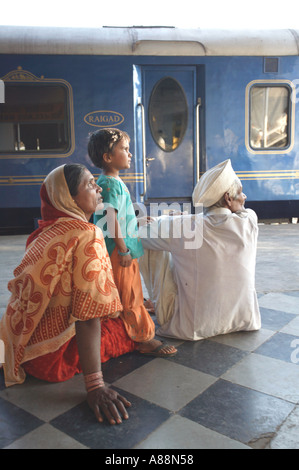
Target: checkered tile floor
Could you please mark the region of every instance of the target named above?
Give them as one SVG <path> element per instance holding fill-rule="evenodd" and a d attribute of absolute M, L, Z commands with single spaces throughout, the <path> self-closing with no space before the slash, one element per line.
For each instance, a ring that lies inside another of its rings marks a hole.
<path fill-rule="evenodd" d="M 23 385 L 5 389 L 2 370 L 0 372 L 0 449 L 87 449 L 198 449 L 299 448 L 299 224 L 286 226 L 261 226 L 257 268 L 257 284 L 262 320 L 262 329 L 257 332 L 241 332 L 196 342 L 170 340 L 178 349 L 177 356 L 167 359 L 145 357 L 135 352 L 110 361 L 102 366 L 105 380 L 133 403 L 129 411 L 130 418 L 119 425 L 98 424 L 86 403 L 83 380 L 80 375 L 67 382 L 59 384 L 50 384 L 28 377 Z M 6 252 L 3 248 L 8 241 L 8 237 L 0 237 L 0 260 L 5 260 Z M 290 269 L 293 274 L 286 287 L 282 283 Z M 271 244 L 278 250 L 276 255 L 267 248 Z M 279 264 L 277 272 L 269 267 L 275 262 Z M 280 282 L 280 291 L 275 285 Z M 10 250 L 12 241 L 9 237 Z M 4 281 L 2 276 L 1 289 Z"/>

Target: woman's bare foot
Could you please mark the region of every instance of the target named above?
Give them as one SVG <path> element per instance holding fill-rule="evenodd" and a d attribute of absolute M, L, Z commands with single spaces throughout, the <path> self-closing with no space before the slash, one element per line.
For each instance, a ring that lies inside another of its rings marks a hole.
<path fill-rule="evenodd" d="M 154 305 L 150 299 L 146 299 L 148 300 L 144 300 L 144 306 L 150 314 L 154 314 L 155 313 L 155 309 Z"/>

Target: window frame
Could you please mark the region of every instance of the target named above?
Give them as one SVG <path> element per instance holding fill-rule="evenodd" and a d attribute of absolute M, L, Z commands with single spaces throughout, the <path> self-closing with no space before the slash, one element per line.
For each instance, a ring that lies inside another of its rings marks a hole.
<path fill-rule="evenodd" d="M 261 79 L 263 80 L 253 80 L 246 86 L 245 97 L 245 144 L 248 151 L 252 154 L 285 154 L 290 152 L 294 145 L 295 114 L 295 102 L 293 98 L 295 91 L 294 84 L 289 80 L 278 80 L 280 79 L 267 80 Z M 264 148 L 255 148 L 251 146 L 250 139 L 251 113 L 251 107 L 250 103 L 251 97 L 251 90 L 255 87 L 286 87 L 289 91 L 289 104 L 288 127 L 288 144 L 286 147 L 278 148 L 273 147 L 268 149 Z"/>
<path fill-rule="evenodd" d="M 155 84 L 152 90 L 149 98 L 148 107 L 148 119 L 149 127 L 151 134 L 153 140 L 160 150 L 168 154 L 175 152 L 180 146 L 183 140 L 187 130 L 188 126 L 188 101 L 183 87 L 179 81 L 175 78 L 170 75 L 166 75 L 158 80 Z M 152 98 L 154 94 L 162 82 L 169 79 L 176 83 L 182 94 L 186 108 L 185 124 L 182 135 L 179 140 L 178 145 L 174 148 L 168 149 L 164 148 L 158 143 L 157 138 L 154 134 L 152 125 L 151 112 L 151 106 Z"/>
<path fill-rule="evenodd" d="M 27 71 L 20 69 L 8 73 L 5 77 L 1 77 L 6 86 L 13 85 L 22 86 L 36 86 L 40 87 L 45 86 L 56 86 L 63 87 L 66 92 L 66 98 L 65 107 L 66 115 L 65 119 L 67 122 L 68 127 L 67 131 L 68 141 L 68 145 L 66 149 L 56 150 L 51 149 L 45 150 L 24 150 L 0 151 L 0 160 L 5 159 L 15 159 L 38 158 L 65 158 L 70 156 L 74 152 L 75 146 L 74 119 L 73 96 L 71 85 L 66 81 L 62 79 L 46 79 L 43 77 L 39 78 Z"/>

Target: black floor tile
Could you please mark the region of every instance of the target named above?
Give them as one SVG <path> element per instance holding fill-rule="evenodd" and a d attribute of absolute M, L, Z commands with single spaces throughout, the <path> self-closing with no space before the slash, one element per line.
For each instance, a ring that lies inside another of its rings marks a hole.
<path fill-rule="evenodd" d="M 168 359 L 172 361 L 211 375 L 218 377 L 224 373 L 236 363 L 239 361 L 249 353 L 230 346 L 215 342 L 216 341 L 202 340 L 203 341 L 191 342 L 186 342 L 179 346 L 177 355 Z"/>
<path fill-rule="evenodd" d="M 285 419 L 295 406 L 295 405 L 285 401 L 220 379 L 181 410 L 179 414 L 196 422 L 208 428 L 212 429 L 233 439 L 249 444 L 266 436 L 272 435 Z"/>
<path fill-rule="evenodd" d="M 132 404 L 132 407 L 128 409 L 129 415 L 129 419 L 124 421 L 119 425 L 111 425 L 104 423 L 98 423 L 86 402 L 79 405 L 51 421 L 51 425 L 57 428 L 70 436 L 89 448 L 98 449 L 130 449 L 144 439 L 159 426 L 171 416 L 169 411 L 146 401 L 133 395 L 118 389 L 119 393 L 124 395 Z"/>
<path fill-rule="evenodd" d="M 298 347 L 298 337 L 291 335 L 283 333 L 278 332 L 265 342 L 261 346 L 255 350 L 255 354 L 256 353 L 277 359 L 287 362 L 292 362 L 292 354 L 294 351 L 294 346 L 291 345 L 294 344 L 294 340 L 296 343 L 296 347 Z"/>
<path fill-rule="evenodd" d="M 260 308 L 262 327 L 263 328 L 276 331 L 282 328 L 286 325 L 293 319 L 296 317 L 292 314 L 286 313 L 285 312 L 271 309 L 262 307 L 260 307 Z"/>
<path fill-rule="evenodd" d="M 0 448 L 4 448 L 19 438 L 30 432 L 36 428 L 45 423 L 29 413 L 5 400 L 0 397 Z"/>
<path fill-rule="evenodd" d="M 116 358 L 113 358 L 106 362 L 102 364 L 102 370 L 105 381 L 110 384 L 114 382 L 124 376 L 132 372 L 136 369 L 140 367 L 154 359 L 153 357 L 145 356 L 135 351 Z"/>

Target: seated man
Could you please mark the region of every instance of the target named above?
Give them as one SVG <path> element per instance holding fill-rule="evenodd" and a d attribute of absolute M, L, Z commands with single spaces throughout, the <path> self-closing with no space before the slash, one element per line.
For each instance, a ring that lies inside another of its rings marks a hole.
<path fill-rule="evenodd" d="M 196 340 L 242 330 L 257 330 L 261 327 L 260 316 L 255 287 L 255 268 L 258 230 L 257 217 L 254 211 L 244 208 L 245 196 L 242 191 L 242 186 L 233 169 L 229 159 L 208 170 L 200 179 L 193 192 L 193 203 L 195 207 L 203 204 L 204 212 L 195 215 L 163 216 L 156 218 L 153 223 L 140 229 L 140 234 L 145 251 L 144 258 L 140 260 L 140 269 L 151 298 L 155 306 L 157 319 L 160 326 L 156 334 L 188 340 Z M 166 222 L 170 225 L 168 230 L 162 229 Z M 192 232 L 193 239 L 189 238 Z"/>

